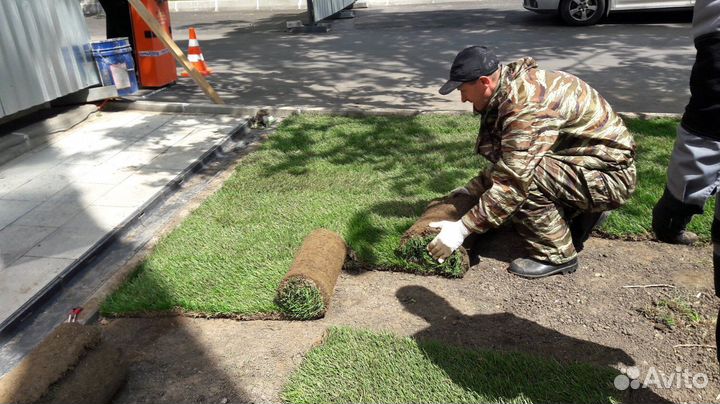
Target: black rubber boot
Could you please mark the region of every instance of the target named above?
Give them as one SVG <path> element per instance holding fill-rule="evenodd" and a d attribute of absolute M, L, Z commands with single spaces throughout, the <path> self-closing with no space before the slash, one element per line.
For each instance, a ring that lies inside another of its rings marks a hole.
<path fill-rule="evenodd" d="M 560 273 L 567 274 L 575 272 L 578 266 L 577 257 L 563 264 L 555 264 L 539 261 L 529 258 L 520 258 L 513 261 L 510 266 L 510 272 L 516 275 L 527 278 L 540 278 Z"/>
<path fill-rule="evenodd" d="M 660 241 L 672 244 L 677 244 L 690 245 L 698 241 L 698 237 L 696 234 L 685 230 L 693 215 L 703 213 L 703 207 L 687 204 L 675 198 L 666 187 L 662 196 L 653 209 L 652 222 L 652 228 L 655 234 L 656 238 Z"/>
<path fill-rule="evenodd" d="M 606 221 L 610 214 L 610 210 L 603 212 L 583 212 L 571 220 L 570 229 L 572 240 L 576 252 L 581 252 L 584 248 L 584 242 L 588 240 L 593 230 L 601 226 Z"/>

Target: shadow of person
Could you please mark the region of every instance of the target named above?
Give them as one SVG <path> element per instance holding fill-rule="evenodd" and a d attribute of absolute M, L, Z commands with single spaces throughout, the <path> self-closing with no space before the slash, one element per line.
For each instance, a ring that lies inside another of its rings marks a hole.
<path fill-rule="evenodd" d="M 482 261 L 483 258 L 490 258 L 509 263 L 515 259 L 527 256 L 527 246 L 525 242 L 515 230 L 511 224 L 506 224 L 498 228 L 477 236 L 473 243 L 470 253 L 472 257 L 476 261 Z"/>
<path fill-rule="evenodd" d="M 428 358 L 444 370 L 454 383 L 496 401 L 506 401 L 524 397 L 533 402 L 579 402 L 583 400 L 575 395 L 580 391 L 596 390 L 596 396 L 583 396 L 596 403 L 599 396 L 604 398 L 601 402 L 610 402 L 612 398 L 599 392 L 612 389 L 614 378 L 620 374 L 613 366 L 618 364 L 635 365 L 635 360 L 622 350 L 571 337 L 510 313 L 467 316 L 452 307 L 445 299 L 424 287 L 418 286 L 404 286 L 395 293 L 407 311 L 424 319 L 431 325 L 412 336 L 419 342 Z M 490 357 L 476 362 L 465 362 L 460 366 L 447 349 L 437 348 L 437 342 L 487 352 Z M 558 373 L 537 371 L 548 364 L 548 369 L 560 370 L 558 363 L 572 368 L 575 373 L 583 373 L 584 377 L 575 381 L 598 380 L 598 386 L 578 386 L 570 380 L 558 380 Z M 665 403 L 669 402 L 647 388 L 616 394 L 626 402 L 651 403 Z"/>

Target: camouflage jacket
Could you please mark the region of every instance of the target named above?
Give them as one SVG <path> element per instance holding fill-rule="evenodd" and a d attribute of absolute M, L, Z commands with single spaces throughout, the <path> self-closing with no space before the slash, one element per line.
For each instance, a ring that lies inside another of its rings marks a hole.
<path fill-rule="evenodd" d="M 634 164 L 635 146 L 634 140 L 622 121 L 612 110 L 608 102 L 586 83 L 569 73 L 540 70 L 532 58 L 524 58 L 502 67 L 498 86 L 482 116 L 481 128 L 476 145 L 476 151 L 494 164 L 490 169 L 469 184 L 483 182 L 488 189 L 480 196 L 479 203 L 462 218 L 463 223 L 472 231 L 481 233 L 500 225 L 521 206 L 527 197 L 537 164 L 544 157 L 554 158 L 590 170 L 617 170 L 626 168 Z"/>

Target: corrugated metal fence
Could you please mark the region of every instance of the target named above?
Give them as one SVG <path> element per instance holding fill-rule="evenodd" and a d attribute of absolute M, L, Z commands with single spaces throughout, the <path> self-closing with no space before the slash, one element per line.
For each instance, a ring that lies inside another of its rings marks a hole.
<path fill-rule="evenodd" d="M 308 8 L 312 22 L 318 22 L 340 11 L 354 3 L 357 0 L 308 0 Z"/>
<path fill-rule="evenodd" d="M 99 84 L 99 79 L 89 45 L 90 37 L 79 2 L 75 0 L 0 0 L 0 103 L 3 116 L 29 108 L 91 86 Z"/>

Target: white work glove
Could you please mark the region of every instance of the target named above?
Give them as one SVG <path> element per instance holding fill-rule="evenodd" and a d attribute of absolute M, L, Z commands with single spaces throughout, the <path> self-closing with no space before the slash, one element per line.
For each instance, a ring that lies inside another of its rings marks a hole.
<path fill-rule="evenodd" d="M 458 187 L 449 192 L 451 197 L 456 195 L 461 194 L 470 195 L 470 194 L 469 190 L 465 187 Z"/>
<path fill-rule="evenodd" d="M 427 248 L 431 256 L 436 259 L 441 263 L 457 249 L 461 246 L 465 238 L 470 234 L 470 230 L 463 224 L 461 220 L 456 221 L 447 221 L 433 222 L 429 223 L 429 227 L 441 229 L 439 234 L 429 243 Z"/>

